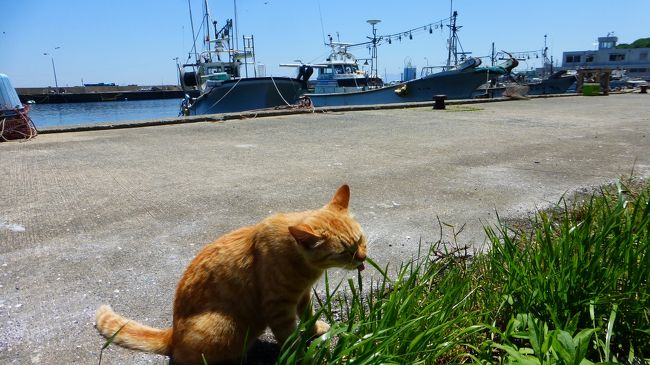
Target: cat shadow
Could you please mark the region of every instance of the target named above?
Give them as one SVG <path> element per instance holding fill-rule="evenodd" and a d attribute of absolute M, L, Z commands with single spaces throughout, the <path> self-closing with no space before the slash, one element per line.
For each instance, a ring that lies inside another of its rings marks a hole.
<path fill-rule="evenodd" d="M 245 359 L 243 361 L 239 361 L 226 363 L 222 363 L 219 365 L 273 365 L 279 356 L 281 348 L 276 342 L 269 340 L 257 340 L 250 350 L 248 352 Z M 168 365 L 175 365 L 174 361 L 170 358 Z"/>
<path fill-rule="evenodd" d="M 242 364 L 247 365 L 273 365 L 276 361 L 280 354 L 281 349 L 278 343 L 273 341 L 265 340 L 257 340 L 253 347 L 249 351 L 245 360 Z"/>

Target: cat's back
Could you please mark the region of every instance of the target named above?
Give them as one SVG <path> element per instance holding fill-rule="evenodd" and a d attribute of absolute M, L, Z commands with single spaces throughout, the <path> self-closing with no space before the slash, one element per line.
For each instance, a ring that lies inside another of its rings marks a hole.
<path fill-rule="evenodd" d="M 241 267 L 238 269 L 245 269 L 252 264 L 253 239 L 255 231 L 255 226 L 247 226 L 232 231 L 225 234 L 203 247 L 189 265 L 187 271 L 194 271 L 198 270 L 207 271 L 231 271 L 236 267 Z"/>
<path fill-rule="evenodd" d="M 244 290 L 254 284 L 252 275 L 254 260 L 252 237 L 254 233 L 255 226 L 247 226 L 235 230 L 223 235 L 211 243 L 203 247 L 187 267 L 177 286 L 177 297 L 199 297 L 213 295 L 212 290 L 221 291 L 226 290 L 235 292 Z"/>

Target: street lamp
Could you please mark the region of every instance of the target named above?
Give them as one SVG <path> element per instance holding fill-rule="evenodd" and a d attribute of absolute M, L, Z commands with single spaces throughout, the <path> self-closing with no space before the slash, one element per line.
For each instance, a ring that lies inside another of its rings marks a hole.
<path fill-rule="evenodd" d="M 377 38 L 376 33 L 376 24 L 380 23 L 381 21 L 382 20 L 372 19 L 371 20 L 367 20 L 367 24 L 368 22 L 372 27 L 373 36 L 371 40 L 372 42 L 372 52 L 371 59 L 372 57 L 371 73 L 371 77 L 377 77 L 377 44 L 380 39 Z"/>
<path fill-rule="evenodd" d="M 58 94 L 58 82 L 56 72 L 55 64 L 53 59 L 53 55 L 50 53 L 45 52 L 43 55 L 50 55 L 52 64 L 54 77 L 55 81 L 56 91 Z M 53 49 L 56 50 L 62 48 L 58 46 Z"/>
<path fill-rule="evenodd" d="M 178 60 L 179 62 L 179 57 L 176 57 L 171 59 L 174 60 L 176 65 L 176 72 L 178 76 L 177 79 L 177 86 L 181 87 L 180 86 L 180 66 Z"/>

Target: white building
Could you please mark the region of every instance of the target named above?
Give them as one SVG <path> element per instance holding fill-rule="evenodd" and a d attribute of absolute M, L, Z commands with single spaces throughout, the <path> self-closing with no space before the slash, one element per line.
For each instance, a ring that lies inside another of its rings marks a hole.
<path fill-rule="evenodd" d="M 635 48 L 617 49 L 616 46 L 618 40 L 617 36 L 598 37 L 598 50 L 563 52 L 562 67 L 564 69 L 597 68 L 601 68 L 621 70 L 626 70 L 629 77 L 646 79 L 650 81 L 650 48 Z"/>

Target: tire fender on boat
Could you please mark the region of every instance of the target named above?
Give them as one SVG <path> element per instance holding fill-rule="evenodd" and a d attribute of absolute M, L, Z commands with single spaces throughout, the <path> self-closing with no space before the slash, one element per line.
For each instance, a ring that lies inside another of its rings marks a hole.
<path fill-rule="evenodd" d="M 396 88 L 394 91 L 398 96 L 404 96 L 408 95 L 409 89 L 408 91 L 408 86 L 405 84 Z"/>

